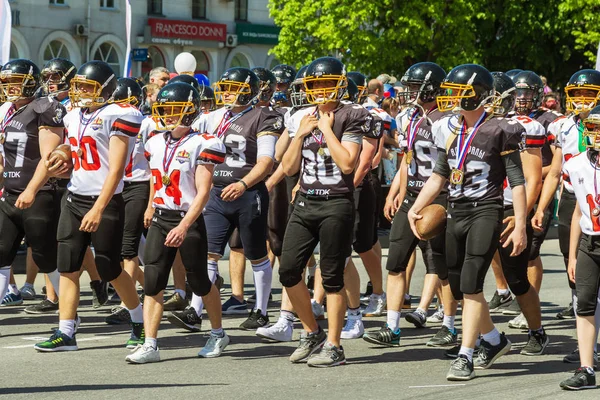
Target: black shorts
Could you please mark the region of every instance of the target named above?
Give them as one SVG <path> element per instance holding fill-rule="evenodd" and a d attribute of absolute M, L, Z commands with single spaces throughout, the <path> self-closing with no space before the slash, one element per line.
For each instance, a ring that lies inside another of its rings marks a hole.
<path fill-rule="evenodd" d="M 186 213 L 179 211 L 156 209 L 148 232 L 144 255 L 144 290 L 147 295 L 153 296 L 157 295 L 166 288 L 173 263 L 178 250 L 180 251 L 182 262 L 186 271 L 187 281 L 195 294 L 203 297 L 208 294 L 212 285 L 208 275 L 207 266 L 207 238 L 206 229 L 202 215 L 189 227 L 187 234 L 180 247 L 168 247 L 164 245 L 167 234 L 180 223 Z"/>
<path fill-rule="evenodd" d="M 375 195 L 375 217 L 373 221 L 374 239 L 374 245 L 378 240 L 378 233 L 379 221 L 383 214 L 383 209 L 385 201 L 382 188 L 381 183 L 377 174 L 372 172 L 371 173 L 371 179 L 372 185 Z"/>
<path fill-rule="evenodd" d="M 364 180 L 362 187 L 355 192 L 355 202 L 356 212 L 354 232 L 354 239 L 353 248 L 356 253 L 360 254 L 371 250 L 375 242 L 373 238 L 374 234 L 373 227 L 375 216 L 375 192 L 369 180 Z"/>
<path fill-rule="evenodd" d="M 550 228 L 552 220 L 554 216 L 556 209 L 556 202 L 553 200 L 547 208 L 544 213 L 543 221 L 542 223 L 543 231 L 534 230 L 532 242 L 529 254 L 529 261 L 535 260 L 535 259 L 540 256 L 540 252 L 541 246 L 545 239 Z M 537 208 L 537 203 L 533 210 L 535 211 Z"/>
<path fill-rule="evenodd" d="M 510 256 L 513 249 L 512 244 L 505 248 L 499 242 L 498 251 L 500 256 L 503 273 L 506 280 L 512 293 L 518 296 L 526 294 L 530 287 L 530 283 L 528 279 L 527 273 L 530 250 L 532 245 L 533 233 L 533 229 L 530 222 L 532 220 L 527 216 L 526 232 L 527 236 L 527 246 L 522 253 L 515 257 Z M 505 208 L 503 218 L 514 216 L 514 210 L 511 206 L 510 208 Z M 507 226 L 504 223 L 502 230 Z"/>
<path fill-rule="evenodd" d="M 577 202 L 574 195 L 563 188 L 562 194 L 559 202 L 558 211 L 559 226 L 558 229 L 559 244 L 560 250 L 563 256 L 565 267 L 568 267 L 568 263 L 570 242 L 570 233 L 572 216 Z M 575 284 L 569 280 L 567 275 L 568 284 L 571 289 L 575 289 Z"/>
<path fill-rule="evenodd" d="M 448 269 L 448 278 L 455 300 L 461 300 L 463 294 L 476 294 L 483 291 L 485 277 L 497 248 L 502 226 L 503 209 L 502 205 L 496 202 L 482 202 L 480 203 L 450 203 L 446 231 L 446 258 Z"/>
<path fill-rule="evenodd" d="M 407 217 L 407 213 L 413 205 L 416 199 L 412 194 L 407 193 L 403 202 L 393 219 L 389 239 L 389 249 L 386 269 L 391 272 L 398 273 L 406 271 L 411 256 L 418 244 L 422 252 L 427 274 L 437 274 L 440 279 L 444 280 L 448 278 L 448 270 L 446 265 L 445 250 L 445 234 L 443 233 L 428 241 L 421 241 L 413 234 Z M 446 195 L 442 195 L 434 200 L 434 204 L 439 204 L 446 207 Z"/>
<path fill-rule="evenodd" d="M 268 192 L 263 182 L 244 192 L 237 200 L 230 202 L 225 202 L 220 197 L 223 187 L 212 187 L 208 202 L 203 213 L 208 235 L 208 252 L 222 256 L 234 228 L 238 228 L 245 255 L 249 260 L 257 260 L 267 256 L 266 240 L 267 236 L 267 220 L 269 204 Z"/>
<path fill-rule="evenodd" d="M 295 199 L 292 198 L 292 192 L 299 180 L 300 175 L 299 173 L 292 176 L 286 176 L 285 178 L 287 195 L 288 199 L 288 221 L 294 209 Z"/>
<path fill-rule="evenodd" d="M 120 255 L 121 251 L 124 220 L 124 202 L 121 194 L 117 194 L 112 197 L 102 214 L 102 218 L 97 230 L 91 233 L 80 231 L 81 221 L 97 200 L 97 196 L 82 196 L 67 192 L 63 199 L 62 211 L 59 219 L 57 235 L 58 245 L 58 271 L 64 273 L 72 273 L 80 270 L 86 250 L 91 242 L 95 251 L 95 261 L 98 272 L 103 281 L 114 281 L 122 272 Z"/>
<path fill-rule="evenodd" d="M 125 182 L 124 188 L 122 193 L 125 206 L 125 215 L 123 237 L 123 241 L 121 251 L 121 258 L 131 260 L 138 256 L 138 252 L 139 244 L 144 228 L 143 220 L 145 211 L 148 205 L 149 197 L 150 181 L 143 181 L 141 182 Z"/>
<path fill-rule="evenodd" d="M 319 199 L 300 194 L 296 198 L 294 209 L 285 234 L 279 272 L 280 276 L 280 281 L 284 287 L 293 287 L 301 281 L 304 269 L 317 244 L 320 243 L 320 268 L 323 280 L 323 288 L 330 293 L 340 292 L 344 287 L 344 272 L 346 260 L 352 253 L 353 230 L 355 213 L 354 201 L 352 195 Z"/>
<path fill-rule="evenodd" d="M 243 247 L 238 228 L 235 228 L 232 233 L 230 237 L 228 242 L 231 249 L 235 249 L 239 250 L 243 249 Z"/>
<path fill-rule="evenodd" d="M 275 256 L 279 257 L 281 256 L 283 240 L 287 224 L 288 216 L 288 204 L 287 185 L 284 179 L 274 186 L 269 194 L 269 209 L 267 222 L 268 226 L 268 239 L 271 250 Z"/>
<path fill-rule="evenodd" d="M 58 214 L 56 214 L 58 198 L 53 190 L 38 192 L 32 205 L 23 211 L 13 206 L 20 195 L 5 192 L 0 200 L 0 266 L 8 266 L 12 264 L 24 236 L 27 236 L 27 244 L 32 250 L 32 257 L 42 273 L 50 273 L 57 269 L 57 253 L 56 234 Z"/>
<path fill-rule="evenodd" d="M 576 291 L 577 293 L 577 309 L 576 311 L 578 316 L 594 316 L 596 311 L 598 294 L 600 287 L 600 237 L 583 234 L 580 243 L 578 251 L 576 273 L 575 279 L 577 283 Z"/>

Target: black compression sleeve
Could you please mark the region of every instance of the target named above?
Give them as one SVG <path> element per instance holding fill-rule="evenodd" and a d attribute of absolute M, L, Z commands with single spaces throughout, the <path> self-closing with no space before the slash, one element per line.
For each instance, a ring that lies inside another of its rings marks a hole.
<path fill-rule="evenodd" d="M 438 156 L 436 164 L 433 170 L 433 173 L 435 173 L 447 179 L 450 175 L 450 169 L 447 158 L 447 154 L 446 152 L 442 150 L 438 150 Z"/>
<path fill-rule="evenodd" d="M 514 151 L 510 153 L 503 156 L 502 157 L 503 162 L 505 167 L 507 177 L 511 188 L 521 185 L 525 185 L 525 180 L 522 168 L 522 164 L 519 151 Z"/>

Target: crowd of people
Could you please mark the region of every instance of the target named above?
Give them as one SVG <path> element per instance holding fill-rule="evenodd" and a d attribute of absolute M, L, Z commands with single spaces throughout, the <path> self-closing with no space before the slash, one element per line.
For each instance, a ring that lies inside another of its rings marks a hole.
<path fill-rule="evenodd" d="M 488 369 L 512 348 L 511 340 L 496 328 L 490 313 L 513 315 L 509 327 L 528 330 L 528 341 L 519 353 L 532 357 L 543 354 L 550 339 L 543 326 L 539 296 L 544 272 L 540 251 L 555 211 L 555 193 L 560 187 L 559 239 L 573 301 L 558 317 L 577 319 L 578 348 L 563 359 L 580 367 L 559 385 L 565 389 L 595 389 L 596 345 L 600 325 L 599 294 L 600 278 L 600 198 L 596 173 L 600 166 L 600 71 L 585 69 L 574 73 L 564 89 L 565 116 L 558 111 L 561 100 L 533 70 L 490 71 L 478 64 L 462 64 L 447 72 L 434 62 L 416 62 L 399 80 L 385 73 L 371 80 L 332 57 L 322 57 L 298 69 L 284 63 L 273 68 L 230 68 L 210 88 L 186 73 L 172 77 L 164 67 L 151 70 L 147 85 L 133 78 L 119 78 L 107 63 L 91 60 L 78 68 L 66 59 L 52 59 L 40 69 L 31 60 L 19 59 L 8 62 L 0 71 L 2 93 L 0 110 L 3 178 L 0 206 L 0 296 L 3 306 L 15 306 L 35 297 L 34 281 L 38 270 L 46 275 L 45 299 L 24 309 L 29 314 L 59 313 L 59 326 L 48 339 L 33 346 L 39 352 L 78 351 L 80 276 L 85 269 L 90 276 L 94 308 L 107 303 L 109 283 L 120 303 L 105 320 L 109 324 L 131 324 L 126 362 L 140 364 L 160 361 L 158 329 L 165 310 L 169 322 L 192 332 L 200 331 L 204 307 L 210 323 L 210 334 L 198 357 L 219 357 L 231 341 L 222 326 L 222 315 L 247 315 L 240 327 L 270 341 L 292 342 L 294 321 L 299 318 L 303 331 L 289 362 L 329 368 L 347 363 L 342 341 L 361 338 L 377 346 L 400 346 L 400 317 L 420 328 L 432 322 L 442 326 L 426 345 L 443 348 L 452 361 L 446 379 L 462 381 L 474 378 L 476 369 Z M 445 232 L 425 241 L 416 227 L 430 203 L 447 209 Z M 418 245 L 427 271 L 419 304 L 413 309 L 408 289 Z M 218 263 L 228 247 L 232 296 L 221 305 Z M 27 247 L 27 282 L 18 289 L 10 268 L 24 239 Z M 275 264 L 283 289 L 279 317 L 272 325 L 268 313 Z M 380 213 L 391 222 L 384 288 L 381 247 L 377 234 Z M 350 255 L 359 254 L 370 280 L 362 296 L 359 275 Z M 491 264 L 498 287 L 488 303 L 484 297 L 484 280 Z M 244 273 L 249 259 L 256 293 L 244 299 Z M 366 332 L 361 319 L 388 315 L 382 329 Z M 172 271 L 175 291 L 166 301 L 164 294 Z M 460 303 L 462 312 L 460 342 L 456 319 Z M 382 181 L 389 181 L 389 191 L 383 199 Z M 428 310 L 437 297 L 437 310 L 429 316 Z M 317 321 L 327 317 L 327 332 Z"/>

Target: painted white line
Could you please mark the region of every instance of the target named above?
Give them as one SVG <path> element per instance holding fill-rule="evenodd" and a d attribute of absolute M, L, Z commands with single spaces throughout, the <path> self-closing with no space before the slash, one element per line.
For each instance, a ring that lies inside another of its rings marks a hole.
<path fill-rule="evenodd" d="M 95 337 L 78 339 L 78 342 L 93 341 L 101 340 L 109 338 L 110 337 L 102 336 L 99 336 Z M 11 349 L 30 348 L 34 346 L 31 344 L 26 345 L 10 346 L 1 347 L 4 349 Z M 47 337 L 22 337 L 21 339 L 25 340 L 34 341 L 43 341 L 47 339 Z"/>
<path fill-rule="evenodd" d="M 416 386 L 409 386 L 409 388 L 432 388 L 449 387 L 466 386 L 466 384 L 447 384 L 445 385 L 434 385 Z"/>

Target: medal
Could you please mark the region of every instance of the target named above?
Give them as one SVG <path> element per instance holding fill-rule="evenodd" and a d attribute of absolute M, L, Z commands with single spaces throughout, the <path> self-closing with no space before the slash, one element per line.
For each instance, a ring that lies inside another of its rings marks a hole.
<path fill-rule="evenodd" d="M 592 211 L 592 215 L 595 217 L 596 217 L 600 216 L 600 206 L 596 206 Z"/>
<path fill-rule="evenodd" d="M 165 186 L 169 186 L 171 182 L 170 178 L 166 175 L 163 175 L 162 178 L 162 182 Z"/>
<path fill-rule="evenodd" d="M 413 157 L 413 150 L 408 150 L 405 154 L 405 160 L 406 164 L 411 164 Z"/>
<path fill-rule="evenodd" d="M 326 153 L 325 154 L 325 149 L 322 147 L 320 147 L 318 151 L 318 154 L 323 157 L 325 157 Z"/>
<path fill-rule="evenodd" d="M 450 176 L 450 180 L 451 184 L 456 185 L 462 185 L 464 177 L 464 173 L 462 170 L 458 169 L 452 169 L 451 172 Z"/>
<path fill-rule="evenodd" d="M 172 144 L 169 139 L 171 136 L 170 132 L 166 132 L 164 138 L 165 136 L 165 148 L 164 155 L 162 160 L 163 168 L 163 174 L 161 180 L 164 186 L 168 186 L 171 184 L 171 180 L 168 174 L 170 165 L 172 161 L 179 146 L 189 139 L 192 135 L 186 134 Z"/>
<path fill-rule="evenodd" d="M 82 148 L 78 148 L 76 152 L 76 154 L 79 156 L 77 157 L 83 158 L 83 152 Z"/>

